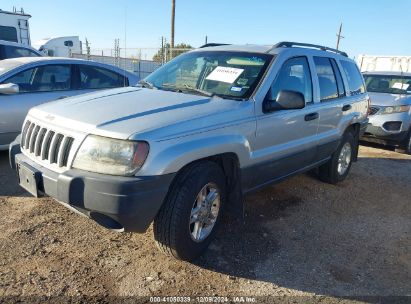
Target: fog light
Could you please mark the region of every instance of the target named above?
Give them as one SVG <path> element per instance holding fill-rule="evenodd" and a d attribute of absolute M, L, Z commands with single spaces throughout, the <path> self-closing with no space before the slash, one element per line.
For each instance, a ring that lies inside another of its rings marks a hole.
<path fill-rule="evenodd" d="M 399 131 L 401 128 L 402 122 L 400 121 L 396 121 L 392 122 L 387 122 L 383 124 L 384 129 L 386 129 L 388 131 Z"/>

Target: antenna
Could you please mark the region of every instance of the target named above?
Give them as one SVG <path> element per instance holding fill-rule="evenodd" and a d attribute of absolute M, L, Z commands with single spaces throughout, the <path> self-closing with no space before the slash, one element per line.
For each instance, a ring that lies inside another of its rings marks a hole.
<path fill-rule="evenodd" d="M 337 35 L 337 41 L 336 50 L 339 50 L 339 46 L 341 38 L 342 39 L 346 37 L 342 36 L 342 25 L 343 25 L 341 22 L 339 29 L 339 31 Z"/>
<path fill-rule="evenodd" d="M 126 72 L 127 54 L 127 5 L 125 5 L 125 15 L 124 32 L 124 70 L 123 87 L 127 86 L 126 85 Z M 121 59 L 121 56 L 120 57 Z"/>

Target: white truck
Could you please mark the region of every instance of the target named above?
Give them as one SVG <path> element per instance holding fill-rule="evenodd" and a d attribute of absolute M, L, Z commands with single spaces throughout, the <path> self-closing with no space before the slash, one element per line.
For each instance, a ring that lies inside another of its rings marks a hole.
<path fill-rule="evenodd" d="M 362 72 L 374 72 L 378 71 L 393 72 L 400 72 L 407 73 L 411 72 L 411 56 L 390 56 L 368 55 L 359 55 L 357 61 L 358 65 Z"/>
<path fill-rule="evenodd" d="M 23 9 L 18 10 L 14 7 L 12 11 L 7 11 L 0 9 L 0 40 L 8 41 L 30 46 L 31 43 L 30 38 L 29 22 L 28 21 L 31 17 L 31 15 L 26 14 Z"/>
<path fill-rule="evenodd" d="M 82 45 L 79 36 L 64 36 L 62 37 L 46 38 L 36 42 L 34 45 L 40 52 L 47 56 L 56 57 L 71 57 L 71 53 L 82 53 Z"/>

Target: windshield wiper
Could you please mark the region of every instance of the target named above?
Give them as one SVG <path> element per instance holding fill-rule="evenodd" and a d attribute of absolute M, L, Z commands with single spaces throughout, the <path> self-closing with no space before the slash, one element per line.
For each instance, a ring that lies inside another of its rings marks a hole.
<path fill-rule="evenodd" d="M 186 91 L 195 92 L 200 94 L 204 96 L 211 97 L 215 95 L 215 93 L 211 93 L 207 91 L 185 84 L 182 86 L 176 86 L 175 84 L 171 83 L 164 83 L 163 82 L 162 87 L 170 87 L 176 90 L 177 91 Z"/>
<path fill-rule="evenodd" d="M 136 83 L 142 86 L 142 87 L 152 89 L 156 88 L 153 84 L 143 79 L 137 82 L 139 83 Z"/>

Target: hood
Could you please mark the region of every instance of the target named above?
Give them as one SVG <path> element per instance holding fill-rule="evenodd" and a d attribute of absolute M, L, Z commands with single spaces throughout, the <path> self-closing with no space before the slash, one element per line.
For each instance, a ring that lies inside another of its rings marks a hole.
<path fill-rule="evenodd" d="M 162 130 L 162 134 L 157 134 L 157 138 L 166 136 L 177 136 L 198 129 L 202 129 L 224 122 L 224 113 L 230 110 L 235 112 L 246 104 L 253 103 L 223 99 L 216 97 L 210 97 L 166 91 L 132 87 L 101 91 L 96 93 L 91 93 L 43 104 L 30 110 L 29 115 L 41 120 L 47 123 L 76 131 L 123 139 L 131 138 L 138 139 L 135 135 Z M 212 115 L 212 119 L 205 119 Z"/>
<path fill-rule="evenodd" d="M 392 94 L 386 93 L 380 93 L 368 92 L 371 101 L 371 105 L 380 106 L 389 106 L 406 105 L 411 104 L 411 95 Z"/>

